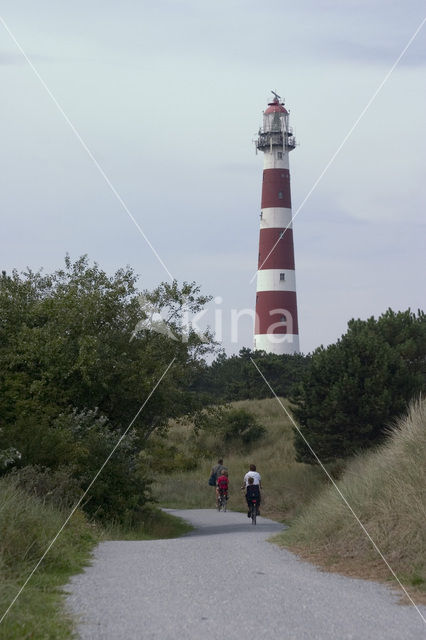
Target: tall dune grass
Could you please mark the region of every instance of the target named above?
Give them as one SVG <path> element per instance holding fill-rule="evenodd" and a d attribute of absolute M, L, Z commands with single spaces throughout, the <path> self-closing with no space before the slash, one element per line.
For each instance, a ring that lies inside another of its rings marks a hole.
<path fill-rule="evenodd" d="M 155 496 L 163 506 L 181 508 L 210 508 L 214 506 L 215 497 L 214 488 L 208 486 L 207 482 L 212 466 L 220 456 L 224 457 L 224 464 L 228 467 L 230 483 L 230 497 L 229 508 L 236 510 L 244 510 L 245 503 L 240 487 L 244 476 L 250 463 L 255 463 L 262 477 L 263 493 L 263 513 L 283 519 L 292 517 L 310 500 L 320 491 L 325 481 L 320 470 L 311 466 L 295 462 L 292 425 L 284 412 L 275 399 L 263 399 L 233 402 L 232 407 L 248 409 L 266 429 L 265 435 L 250 447 L 232 445 L 227 447 L 221 438 L 212 434 L 200 434 L 194 442 L 192 425 L 174 425 L 169 432 L 169 442 L 176 446 L 186 455 L 192 450 L 200 452 L 199 464 L 196 470 L 159 476 L 154 486 Z M 206 458 L 202 456 L 202 451 L 208 451 L 212 454 Z"/>
<path fill-rule="evenodd" d="M 390 429 L 387 441 L 377 450 L 358 456 L 349 463 L 338 486 L 369 533 L 399 577 L 416 586 L 426 586 L 426 402 L 420 400 L 412 403 L 406 416 Z M 334 487 L 330 486 L 296 518 L 291 528 L 278 537 L 281 543 L 319 554 L 327 564 L 344 559 L 366 567 L 380 559 L 368 538 L 354 518 Z M 388 572 L 383 562 L 383 572 Z"/>
<path fill-rule="evenodd" d="M 76 512 L 33 576 L 0 626 L 0 639 L 8 640 L 30 638 L 35 639 L 59 639 L 72 637 L 72 624 L 70 618 L 61 611 L 62 597 L 60 587 L 72 573 L 78 572 L 87 560 L 91 549 L 97 538 L 95 532 L 81 512 Z M 16 481 L 9 477 L 0 478 L 0 617 L 2 616 L 55 535 L 62 525 L 67 515 L 64 511 L 44 503 L 41 499 L 29 495 L 16 485 Z"/>

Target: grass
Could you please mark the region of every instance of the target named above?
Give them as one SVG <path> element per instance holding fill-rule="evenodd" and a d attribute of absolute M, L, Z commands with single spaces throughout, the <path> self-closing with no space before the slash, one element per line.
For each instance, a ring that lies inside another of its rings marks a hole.
<path fill-rule="evenodd" d="M 338 485 L 340 489 L 402 582 L 426 593 L 426 401 L 413 403 L 407 415 L 396 424 L 384 445 L 376 450 L 354 458 L 348 465 Z M 363 531 L 341 499 L 334 487 L 329 487 L 296 518 L 291 528 L 278 536 L 276 540 L 281 544 L 297 550 L 303 555 L 330 569 L 344 570 L 365 577 L 388 578 L 390 573 Z"/>
<path fill-rule="evenodd" d="M 223 441 L 211 434 L 202 433 L 195 438 L 191 424 L 184 425 L 174 424 L 170 430 L 168 441 L 187 457 L 192 452 L 199 460 L 199 467 L 194 470 L 159 475 L 154 486 L 154 492 L 161 505 L 176 508 L 210 508 L 214 505 L 215 497 L 214 488 L 208 486 L 207 482 L 212 466 L 220 456 L 224 456 L 224 464 L 229 468 L 230 494 L 229 508 L 236 510 L 245 510 L 245 501 L 239 487 L 250 463 L 255 463 L 262 477 L 263 493 L 263 514 L 281 520 L 290 520 L 311 500 L 319 493 L 325 482 L 322 472 L 315 467 L 295 462 L 292 425 L 284 412 L 275 399 L 235 401 L 232 406 L 249 410 L 266 429 L 266 433 L 259 441 L 249 448 L 231 446 L 227 448 Z M 202 457 L 202 451 L 210 452 L 207 457 Z"/>
<path fill-rule="evenodd" d="M 154 507 L 150 507 L 145 510 L 143 518 L 140 524 L 136 527 L 128 528 L 118 524 L 110 524 L 105 527 L 101 535 L 101 540 L 146 540 L 176 538 L 181 536 L 193 530 L 193 526 L 182 519 Z"/>
<path fill-rule="evenodd" d="M 62 610 L 63 595 L 61 587 L 73 573 L 78 572 L 88 562 L 90 551 L 97 540 L 96 530 L 87 521 L 81 512 L 76 512 L 63 532 L 0 625 L 0 638 L 6 640 L 20 639 L 43 640 L 71 638 L 72 621 Z M 1 478 L 0 486 L 0 618 L 5 612 L 52 539 L 63 523 L 66 517 L 64 513 L 23 492 L 9 478 Z"/>
<path fill-rule="evenodd" d="M 90 561 L 90 552 L 98 541 L 108 539 L 147 539 L 175 537 L 187 532 L 192 528 L 187 523 L 155 508 L 147 509 L 137 530 L 112 525 L 103 529 L 88 522 L 83 513 L 77 510 L 0 625 L 0 640 L 65 640 L 73 637 L 73 621 L 64 609 L 64 586 L 72 575 L 81 571 Z M 65 521 L 68 513 L 47 504 L 23 491 L 10 478 L 4 477 L 0 479 L 0 619 L 10 605 L 52 539 Z"/>

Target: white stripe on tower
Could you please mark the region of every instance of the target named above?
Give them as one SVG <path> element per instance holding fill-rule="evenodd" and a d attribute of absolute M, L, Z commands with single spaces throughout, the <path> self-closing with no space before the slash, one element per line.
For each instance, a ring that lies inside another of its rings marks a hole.
<path fill-rule="evenodd" d="M 264 164 L 261 211 L 256 302 L 256 313 L 254 349 L 276 354 L 293 354 L 299 352 L 299 342 L 294 255 L 289 167 L 289 153 L 295 146 L 295 140 L 289 125 L 289 114 L 276 95 L 264 113 L 263 126 L 259 133 L 256 147 L 264 153 Z"/>

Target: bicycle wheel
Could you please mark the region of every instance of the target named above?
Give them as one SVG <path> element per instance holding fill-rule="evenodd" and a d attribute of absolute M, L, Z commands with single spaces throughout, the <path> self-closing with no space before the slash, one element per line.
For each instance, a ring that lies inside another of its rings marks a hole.
<path fill-rule="evenodd" d="M 256 525 L 257 509 L 257 505 L 254 501 L 251 505 L 251 515 L 252 525 Z"/>

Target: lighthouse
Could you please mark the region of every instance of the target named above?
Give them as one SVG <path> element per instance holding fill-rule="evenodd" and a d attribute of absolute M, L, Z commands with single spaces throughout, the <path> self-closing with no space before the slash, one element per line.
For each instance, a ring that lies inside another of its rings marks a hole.
<path fill-rule="evenodd" d="M 292 130 L 289 125 L 289 113 L 278 95 L 273 92 L 274 97 L 263 114 L 263 126 L 260 130 L 256 142 L 256 148 L 264 153 L 264 163 L 260 219 L 260 230 L 257 279 L 254 348 L 278 355 L 299 353 L 299 343 L 295 271 L 289 166 L 289 153 L 296 145 Z"/>

